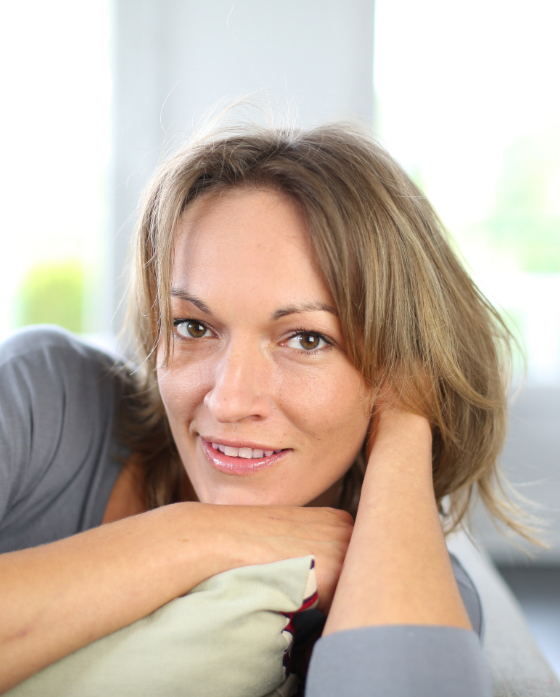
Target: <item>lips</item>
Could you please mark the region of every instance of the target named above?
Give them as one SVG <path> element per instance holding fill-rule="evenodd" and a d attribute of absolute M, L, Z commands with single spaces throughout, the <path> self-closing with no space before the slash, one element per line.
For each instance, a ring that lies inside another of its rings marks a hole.
<path fill-rule="evenodd" d="M 202 449 L 210 465 L 215 469 L 226 474 L 239 475 L 249 475 L 271 467 L 288 454 L 292 450 L 288 449 L 275 451 L 257 447 L 241 446 L 236 447 L 208 441 L 200 437 Z"/>

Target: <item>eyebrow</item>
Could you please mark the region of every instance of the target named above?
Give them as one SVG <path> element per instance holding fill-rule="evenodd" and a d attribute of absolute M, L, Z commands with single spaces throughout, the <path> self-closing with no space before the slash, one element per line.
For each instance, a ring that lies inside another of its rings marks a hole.
<path fill-rule="evenodd" d="M 272 320 L 278 320 L 286 316 L 293 314 L 298 314 L 308 312 L 318 312 L 316 311 L 329 312 L 337 317 L 336 309 L 326 303 L 317 301 L 315 302 L 310 302 L 297 305 L 291 305 L 278 309 L 272 315 Z M 208 315 L 212 315 L 210 308 L 201 299 L 191 295 L 182 289 L 172 288 L 171 292 L 171 296 L 188 301 L 204 313 Z"/>
<path fill-rule="evenodd" d="M 337 316 L 336 310 L 331 306 L 326 303 L 320 302 L 312 302 L 308 303 L 304 303 L 299 305 L 291 305 L 284 308 L 281 308 L 273 313 L 272 318 L 275 321 L 291 314 L 296 314 L 300 313 L 321 311 L 330 313 Z"/>
<path fill-rule="evenodd" d="M 182 290 L 177 288 L 172 288 L 171 293 L 171 297 L 176 297 L 180 299 L 188 301 L 200 310 L 206 314 L 212 315 L 212 313 L 208 306 L 201 300 L 197 297 L 193 296 Z"/>

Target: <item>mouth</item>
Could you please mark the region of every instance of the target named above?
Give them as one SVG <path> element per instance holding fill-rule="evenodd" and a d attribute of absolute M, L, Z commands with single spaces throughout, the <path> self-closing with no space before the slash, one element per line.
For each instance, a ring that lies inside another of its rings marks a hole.
<path fill-rule="evenodd" d="M 210 441 L 200 436 L 202 449 L 210 465 L 215 469 L 223 473 L 235 475 L 248 475 L 271 467 L 288 454 L 292 449 L 273 450 L 262 447 L 252 447 L 248 444 L 236 446 Z"/>

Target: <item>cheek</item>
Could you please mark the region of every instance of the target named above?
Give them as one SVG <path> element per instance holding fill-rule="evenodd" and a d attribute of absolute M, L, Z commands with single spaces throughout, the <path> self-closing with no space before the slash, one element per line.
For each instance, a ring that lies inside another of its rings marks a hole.
<path fill-rule="evenodd" d="M 368 390 L 361 375 L 353 366 L 346 365 L 326 375 L 307 376 L 304 380 L 285 385 L 280 402 L 284 404 L 284 412 L 293 423 L 313 441 L 320 450 L 327 450 L 336 445 L 336 451 L 326 454 L 333 456 L 351 453 L 351 460 L 361 446 L 366 435 L 370 419 L 369 396 Z"/>
<path fill-rule="evenodd" d="M 157 367 L 157 378 L 160 392 L 171 426 L 178 422 L 183 422 L 187 418 L 191 418 L 203 400 L 209 388 L 209 372 L 197 363 L 181 365 L 172 364 L 166 367 Z"/>

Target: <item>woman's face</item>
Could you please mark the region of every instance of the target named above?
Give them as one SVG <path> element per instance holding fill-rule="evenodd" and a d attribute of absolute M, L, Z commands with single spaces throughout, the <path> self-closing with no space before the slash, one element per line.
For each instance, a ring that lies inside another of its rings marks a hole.
<path fill-rule="evenodd" d="M 226 504 L 333 505 L 342 478 L 364 443 L 369 421 L 369 395 L 362 376 L 347 358 L 340 326 L 329 291 L 312 261 L 301 216 L 289 198 L 272 191 L 240 190 L 202 197 L 189 206 L 180 220 L 175 248 L 171 300 L 174 325 L 172 352 L 169 364 L 163 368 L 163 350 L 158 355 L 158 382 L 173 435 L 195 495 L 201 502 Z"/>

